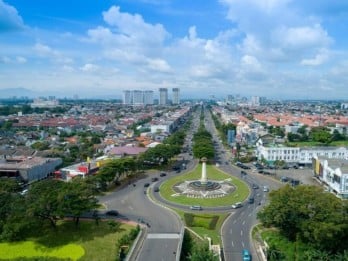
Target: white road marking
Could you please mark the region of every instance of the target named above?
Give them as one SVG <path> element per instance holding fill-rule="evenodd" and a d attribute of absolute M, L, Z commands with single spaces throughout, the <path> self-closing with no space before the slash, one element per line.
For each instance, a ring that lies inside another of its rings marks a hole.
<path fill-rule="evenodd" d="M 245 219 L 242 223 L 242 225 L 245 225 Z"/>
<path fill-rule="evenodd" d="M 241 237 L 243 234 L 243 230 L 241 230 Z"/>
<path fill-rule="evenodd" d="M 230 234 L 232 234 L 232 229 L 230 229 Z"/>
<path fill-rule="evenodd" d="M 179 239 L 180 235 L 181 234 L 172 233 L 171 235 L 170 233 L 166 234 L 162 233 L 164 234 L 158 233 L 159 234 L 153 233 L 151 233 L 147 235 L 147 238 L 150 239 Z"/>
<path fill-rule="evenodd" d="M 244 242 L 242 240 L 242 246 L 244 249 L 245 246 Z"/>

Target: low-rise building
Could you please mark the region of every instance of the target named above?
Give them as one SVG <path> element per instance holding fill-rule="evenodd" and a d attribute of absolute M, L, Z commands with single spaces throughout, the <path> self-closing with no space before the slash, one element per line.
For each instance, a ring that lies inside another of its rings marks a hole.
<path fill-rule="evenodd" d="M 319 179 L 327 188 L 331 192 L 339 197 L 344 199 L 348 199 L 348 159 L 331 159 L 324 157 L 317 157 L 317 156 L 313 158 L 313 170 L 315 177 Z"/>
<path fill-rule="evenodd" d="M 62 164 L 62 159 L 58 158 L 29 157 L 17 156 L 15 157 L 3 157 L 0 161 L 0 177 L 4 177 L 15 178 L 25 183 L 30 183 L 46 178 L 52 174 L 58 166 Z"/>

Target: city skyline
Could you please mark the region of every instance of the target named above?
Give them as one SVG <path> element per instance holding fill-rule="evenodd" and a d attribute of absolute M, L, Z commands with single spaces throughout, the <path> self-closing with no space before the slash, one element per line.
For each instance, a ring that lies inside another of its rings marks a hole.
<path fill-rule="evenodd" d="M 122 91 L 126 89 L 157 90 L 161 88 L 180 88 L 180 97 L 200 98 L 209 96 L 222 97 L 238 93 L 244 96 L 264 96 L 277 99 L 348 99 L 347 85 L 348 59 L 348 30 L 345 26 L 348 22 L 348 3 L 339 0 L 331 1 L 254 0 L 184 1 L 159 0 L 81 1 L 50 1 L 49 5 L 44 1 L 0 0 L 0 91 L 6 89 L 26 89 L 38 95 L 65 97 L 77 94 L 82 98 L 99 97 L 122 97 Z"/>

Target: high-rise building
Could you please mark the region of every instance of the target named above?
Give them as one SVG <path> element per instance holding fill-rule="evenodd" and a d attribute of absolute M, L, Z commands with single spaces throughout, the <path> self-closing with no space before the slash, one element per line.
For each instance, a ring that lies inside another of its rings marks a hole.
<path fill-rule="evenodd" d="M 167 105 L 168 103 L 168 92 L 167 88 L 159 88 L 159 105 Z"/>
<path fill-rule="evenodd" d="M 178 88 L 173 88 L 172 91 L 172 104 L 180 104 L 180 89 Z"/>
<path fill-rule="evenodd" d="M 124 90 L 126 91 L 123 91 L 123 104 L 128 105 L 128 104 L 132 104 L 133 101 L 132 96 L 132 91 L 128 90 Z"/>
<path fill-rule="evenodd" d="M 143 92 L 145 93 L 143 94 L 144 98 L 144 105 L 152 105 L 154 103 L 153 92 L 154 91 L 148 90 Z"/>
<path fill-rule="evenodd" d="M 139 90 L 135 90 L 131 91 L 133 92 L 133 99 L 132 104 L 135 105 L 143 105 L 144 103 L 144 98 L 143 91 Z"/>

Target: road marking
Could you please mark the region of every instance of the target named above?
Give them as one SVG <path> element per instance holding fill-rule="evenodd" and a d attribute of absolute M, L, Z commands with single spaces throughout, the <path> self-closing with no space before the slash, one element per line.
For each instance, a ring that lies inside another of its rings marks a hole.
<path fill-rule="evenodd" d="M 175 233 L 151 233 L 147 235 L 147 238 L 150 239 L 179 239 L 180 235 L 181 234 Z"/>
<path fill-rule="evenodd" d="M 242 223 L 242 225 L 245 225 L 245 219 Z"/>
<path fill-rule="evenodd" d="M 234 224 L 238 221 L 236 220 L 234 220 L 233 223 Z"/>
<path fill-rule="evenodd" d="M 243 234 L 243 230 L 241 230 L 241 237 Z"/>
<path fill-rule="evenodd" d="M 230 229 L 230 234 L 232 234 L 232 229 Z"/>
<path fill-rule="evenodd" d="M 244 249 L 245 246 L 244 242 L 242 240 L 242 246 Z"/>
<path fill-rule="evenodd" d="M 131 206 L 127 207 L 131 210 L 133 210 L 135 209 Z"/>
<path fill-rule="evenodd" d="M 232 240 L 232 247 L 234 247 L 234 244 Z"/>

